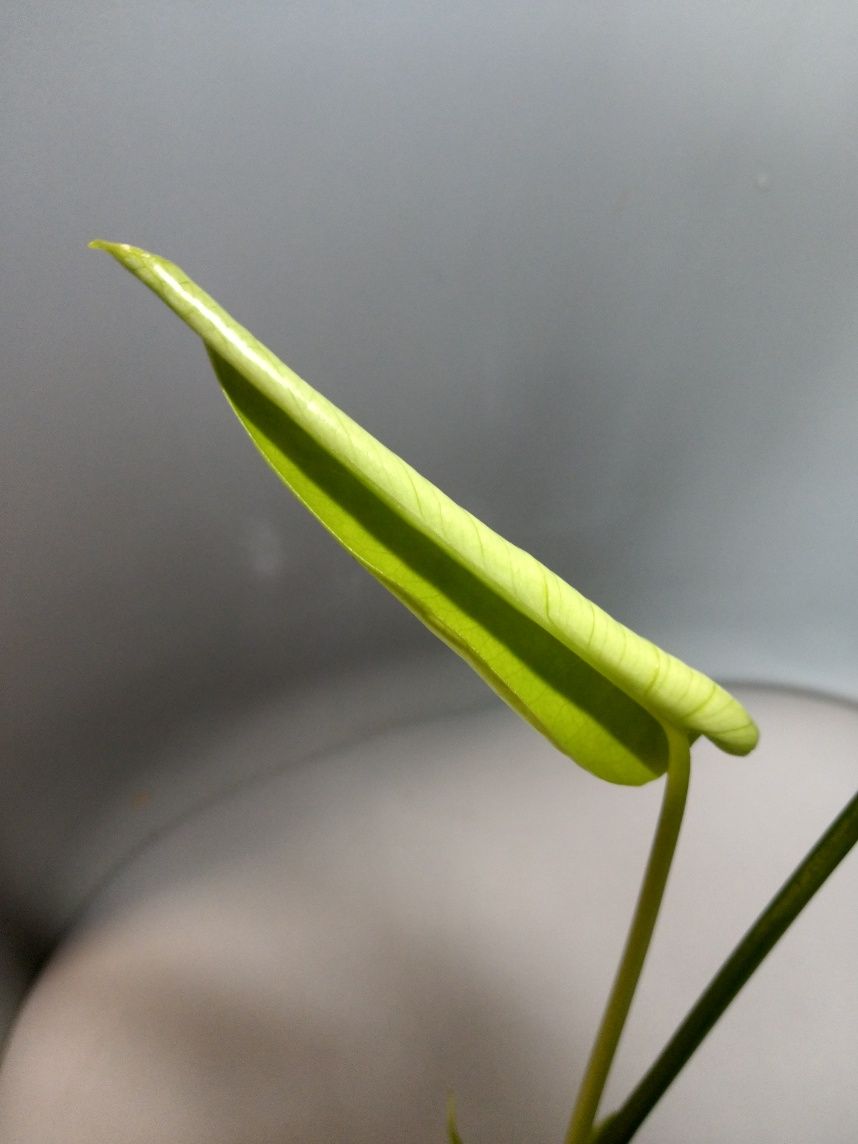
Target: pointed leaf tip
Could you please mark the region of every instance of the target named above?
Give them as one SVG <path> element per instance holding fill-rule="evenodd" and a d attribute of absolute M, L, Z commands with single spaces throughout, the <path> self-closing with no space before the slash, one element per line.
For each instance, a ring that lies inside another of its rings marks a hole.
<path fill-rule="evenodd" d="M 139 249 L 126 244 L 116 243 L 100 239 L 93 239 L 88 244 L 88 248 L 103 251 L 117 256 L 120 252 L 131 251 Z"/>

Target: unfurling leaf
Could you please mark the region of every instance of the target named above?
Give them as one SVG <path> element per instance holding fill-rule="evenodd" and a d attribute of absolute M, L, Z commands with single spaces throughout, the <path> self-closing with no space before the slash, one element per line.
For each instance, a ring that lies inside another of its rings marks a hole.
<path fill-rule="evenodd" d="M 741 705 L 716 683 L 624 627 L 524 551 L 512 545 L 464 510 L 297 376 L 171 262 L 129 245 L 96 242 L 155 292 L 202 338 L 229 402 L 260 451 L 291 490 L 350 553 L 446 643 L 460 654 L 506 702 L 581 766 L 611 782 L 638 785 L 663 774 L 669 757 L 664 723 L 682 729 L 691 740 L 702 734 L 731 754 L 746 754 L 756 745 L 757 729 Z"/>

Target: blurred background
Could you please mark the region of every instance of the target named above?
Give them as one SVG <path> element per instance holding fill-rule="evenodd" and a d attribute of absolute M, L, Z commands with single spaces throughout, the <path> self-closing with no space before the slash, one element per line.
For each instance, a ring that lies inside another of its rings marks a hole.
<path fill-rule="evenodd" d="M 94 236 L 148 247 L 176 261 L 301 374 L 466 507 L 624 621 L 716 677 L 858 700 L 858 448 L 856 237 L 858 233 L 858 14 L 852 4 L 395 2 L 7 3 L 0 72 L 2 276 L 2 775 L 0 802 L 0 911 L 10 1017 L 28 979 L 85 914 L 118 868 L 202 805 L 261 775 L 410 719 L 473 711 L 492 699 L 287 496 L 235 425 L 198 343 L 150 296 L 86 242 Z M 277 752 L 251 749 L 234 729 L 275 708 L 290 731 Z M 232 734 L 235 749 L 212 758 L 211 743 Z"/>

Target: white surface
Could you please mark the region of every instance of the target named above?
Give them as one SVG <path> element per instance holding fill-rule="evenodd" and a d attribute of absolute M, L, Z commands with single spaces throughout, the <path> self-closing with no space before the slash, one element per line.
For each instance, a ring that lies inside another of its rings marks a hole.
<path fill-rule="evenodd" d="M 446 1090 L 458 1093 L 462 1131 L 469 1144 L 557 1143 L 624 932 L 657 809 L 660 788 L 612 789 L 576 769 L 510 714 L 496 709 L 385 732 L 290 772 L 263 778 L 193 816 L 147 848 L 105 891 L 30 997 L 10 1047 L 0 1089 L 0 1142 L 7 1144 L 295 1144 L 308 1141 L 440 1141 Z M 744 762 L 696 749 L 691 802 L 663 917 L 612 1089 L 615 1098 L 631 1084 L 754 916 L 855 788 L 858 712 L 796 694 L 743 691 L 764 732 L 758 755 Z M 858 1135 L 855 1099 L 858 914 L 854 860 L 841 868 L 711 1036 L 640 1135 L 641 1144 L 847 1144 Z M 226 746 L 210 745 L 205 773 L 226 769 L 241 737 L 275 760 L 290 727 L 270 711 Z"/>

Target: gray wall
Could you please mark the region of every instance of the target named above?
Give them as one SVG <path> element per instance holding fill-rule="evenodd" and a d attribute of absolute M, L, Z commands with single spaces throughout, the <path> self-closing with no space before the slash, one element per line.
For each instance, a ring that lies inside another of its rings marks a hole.
<path fill-rule="evenodd" d="M 3 143 L 2 403 L 4 796 L 0 818 L 2 884 L 16 906 L 42 891 L 105 791 L 183 726 L 355 665 L 429 647 L 429 639 L 290 501 L 235 427 L 198 346 L 154 300 L 84 243 L 95 236 L 146 245 L 178 261 L 311 381 L 468 507 L 625 620 L 722 678 L 780 682 L 858 698 L 855 580 L 858 411 L 855 240 L 858 229 L 858 12 L 853 5 L 464 3 L 6 3 L 0 84 Z"/>

